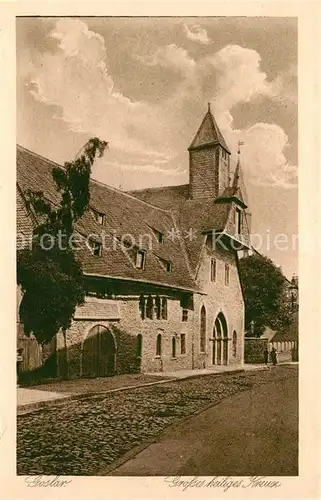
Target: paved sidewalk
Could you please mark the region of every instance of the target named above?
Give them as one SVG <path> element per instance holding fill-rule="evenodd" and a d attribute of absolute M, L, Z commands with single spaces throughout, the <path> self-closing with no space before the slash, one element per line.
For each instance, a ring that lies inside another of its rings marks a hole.
<path fill-rule="evenodd" d="M 204 369 L 185 370 L 181 370 L 173 372 L 164 372 L 154 373 L 153 376 L 168 377 L 176 379 L 183 379 L 200 376 L 218 374 L 228 373 L 232 373 L 243 371 L 261 370 L 267 368 L 262 364 L 245 364 L 247 365 L 229 366 L 223 365 L 217 366 L 217 365 L 210 368 Z M 153 375 L 150 373 L 146 373 L 146 375 Z"/>

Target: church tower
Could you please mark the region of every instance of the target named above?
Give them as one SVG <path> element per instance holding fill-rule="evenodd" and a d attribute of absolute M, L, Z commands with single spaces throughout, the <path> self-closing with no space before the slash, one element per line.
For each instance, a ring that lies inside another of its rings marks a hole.
<path fill-rule="evenodd" d="M 210 198 L 214 199 L 223 192 L 225 188 L 229 186 L 230 180 L 230 151 L 220 131 L 210 108 L 209 102 L 207 112 L 189 148 L 189 196 L 193 199 Z"/>

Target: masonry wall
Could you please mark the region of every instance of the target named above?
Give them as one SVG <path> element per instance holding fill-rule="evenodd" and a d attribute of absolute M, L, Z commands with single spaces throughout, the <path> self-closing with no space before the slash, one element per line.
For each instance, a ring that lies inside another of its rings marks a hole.
<path fill-rule="evenodd" d="M 199 295 L 195 295 L 194 320 L 195 344 L 195 368 L 200 368 L 212 366 L 213 342 L 213 330 L 216 317 L 221 311 L 226 319 L 228 332 L 228 365 L 242 366 L 243 362 L 244 336 L 244 304 L 237 266 L 237 258 L 235 253 L 218 247 L 218 244 L 213 250 L 208 243 L 204 249 L 197 276 L 197 282 L 207 295 L 203 296 Z M 206 311 L 206 352 L 201 354 L 200 347 L 200 323 L 201 309 L 204 304 Z M 216 258 L 216 278 L 215 282 L 210 282 L 211 264 L 211 258 Z M 236 357 L 233 352 L 232 337 L 234 330 L 237 334 L 236 351 Z M 225 264 L 229 264 L 229 284 L 225 285 Z"/>
<path fill-rule="evenodd" d="M 173 371 L 192 368 L 192 331 L 193 319 L 191 313 L 187 322 L 182 322 L 182 311 L 179 300 L 167 298 L 167 308 L 168 320 L 147 319 L 141 320 L 138 297 L 129 297 L 117 300 L 120 312 L 120 320 L 77 320 L 73 320 L 71 328 L 67 331 L 67 344 L 69 364 L 69 376 L 78 378 L 82 376 L 82 349 L 83 343 L 89 331 L 96 325 L 103 325 L 113 333 L 117 348 L 117 354 L 116 373 L 131 373 L 139 371 L 146 372 Z M 58 361 L 58 375 L 63 375 L 64 340 L 61 333 L 57 337 Z M 136 357 L 137 339 L 138 334 L 142 334 L 142 356 L 140 366 Z M 158 334 L 162 334 L 162 356 L 156 356 L 156 342 Z M 181 354 L 181 334 L 185 334 L 186 344 L 186 354 Z M 176 357 L 172 356 L 172 337 L 176 338 Z"/>
<path fill-rule="evenodd" d="M 188 310 L 188 318 L 187 322 L 182 322 L 182 308 L 179 300 L 167 295 L 167 320 L 161 319 L 141 319 L 138 296 L 118 297 L 117 301 L 119 312 L 119 319 L 110 320 L 90 319 L 74 320 L 71 327 L 67 333 L 67 340 L 70 377 L 82 377 L 82 345 L 89 331 L 97 324 L 105 326 L 113 333 L 117 348 L 117 354 L 116 373 L 173 371 L 188 369 L 205 368 L 213 366 L 213 329 L 216 317 L 219 313 L 223 314 L 227 322 L 228 338 L 228 365 L 242 366 L 243 362 L 244 338 L 244 309 L 243 298 L 238 274 L 236 254 L 217 245 L 214 249 L 208 243 L 204 248 L 197 274 L 197 283 L 203 293 L 194 294 L 194 310 Z M 206 348 L 203 354 L 200 349 L 200 314 L 203 304 L 206 309 Z M 137 348 L 137 337 L 140 333 L 142 337 L 142 354 L 140 364 L 136 358 Z M 211 264 L 211 258 L 216 258 L 216 282 L 210 282 Z M 159 333 L 162 337 L 162 352 L 160 357 L 156 353 L 156 344 Z M 181 334 L 185 335 L 186 353 L 181 353 Z M 229 285 L 225 284 L 225 264 L 229 264 Z M 61 335 L 57 345 L 58 350 L 62 353 L 64 348 L 63 339 Z M 176 356 L 172 356 L 172 340 L 174 336 L 176 343 Z M 232 339 L 234 330 L 236 334 L 236 355 L 234 355 L 233 343 Z"/>

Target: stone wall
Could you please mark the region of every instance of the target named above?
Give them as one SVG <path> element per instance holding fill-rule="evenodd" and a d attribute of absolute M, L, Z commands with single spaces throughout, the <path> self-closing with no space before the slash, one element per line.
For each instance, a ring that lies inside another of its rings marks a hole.
<path fill-rule="evenodd" d="M 140 368 L 141 372 L 177 371 L 185 369 L 204 368 L 212 366 L 213 330 L 215 319 L 220 312 L 224 314 L 227 323 L 228 333 L 228 364 L 242 367 L 243 361 L 244 337 L 244 309 L 243 298 L 238 273 L 236 255 L 231 252 L 217 246 L 213 249 L 207 244 L 203 251 L 197 274 L 197 282 L 204 293 L 194 294 L 194 310 L 188 310 L 188 321 L 182 321 L 182 307 L 179 299 L 164 295 L 167 299 L 167 320 L 161 319 L 141 319 L 138 296 L 119 297 L 115 299 L 119 312 L 119 320 L 84 319 L 74 320 L 71 327 L 67 333 L 67 340 L 70 376 L 79 378 L 82 374 L 81 361 L 83 342 L 91 328 L 98 324 L 105 326 L 113 332 L 117 346 L 117 373 L 133 372 L 139 369 L 136 357 L 137 341 L 137 335 L 142 334 L 142 354 Z M 206 346 L 205 353 L 200 352 L 200 314 L 203 304 L 206 309 Z M 216 257 L 216 282 L 210 282 L 210 265 L 212 257 Z M 63 338 L 61 334 L 56 344 L 59 351 L 58 360 L 62 361 L 62 353 L 64 349 Z M 156 350 L 157 337 L 160 333 L 162 337 L 162 355 L 157 357 Z M 225 284 L 225 264 L 229 264 L 229 285 Z M 181 335 L 185 335 L 186 353 L 181 352 Z M 232 343 L 232 339 L 234 330 L 237 336 L 235 357 Z M 172 343 L 174 337 L 176 344 L 176 356 L 172 356 Z"/>
<path fill-rule="evenodd" d="M 225 250 L 217 245 L 212 249 L 209 242 L 204 249 L 197 275 L 197 282 L 207 295 L 195 295 L 194 329 L 195 335 L 195 368 L 200 368 L 212 366 L 212 359 L 213 343 L 212 339 L 215 320 L 218 314 L 222 312 L 226 320 L 228 329 L 228 364 L 242 366 L 243 362 L 244 336 L 244 308 L 243 297 L 238 272 L 236 254 L 230 251 Z M 206 308 L 207 327 L 206 342 L 206 354 L 200 353 L 200 316 L 202 305 Z M 209 280 L 210 274 L 211 258 L 216 258 L 216 279 L 214 283 Z M 233 355 L 232 338 L 234 330 L 237 336 L 236 356 Z M 225 285 L 225 264 L 229 264 L 229 284 Z"/>

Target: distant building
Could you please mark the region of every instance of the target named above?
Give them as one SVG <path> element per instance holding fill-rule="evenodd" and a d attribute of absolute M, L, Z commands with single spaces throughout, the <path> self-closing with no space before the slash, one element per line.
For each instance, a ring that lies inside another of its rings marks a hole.
<path fill-rule="evenodd" d="M 91 181 L 91 193 L 90 208 L 77 225 L 77 235 L 84 244 L 78 255 L 82 262 L 86 281 L 86 302 L 76 310 L 71 327 L 66 334 L 71 377 L 104 376 L 127 372 L 153 372 L 200 368 L 223 364 L 241 366 L 243 362 L 244 340 L 244 303 L 238 268 L 238 250 L 249 248 L 248 208 L 244 199 L 241 184 L 241 167 L 239 161 L 232 180 L 230 168 L 230 151 L 209 108 L 189 148 L 189 184 L 147 189 L 126 193 L 94 180 Z M 57 203 L 59 196 L 54 187 L 51 174 L 54 162 L 18 146 L 17 157 L 17 221 L 19 234 L 30 235 L 37 221 L 34 214 L 28 211 L 25 201 L 25 190 L 41 190 L 52 203 Z M 58 333 L 51 347 L 57 356 L 57 374 L 61 373 L 61 354 L 64 348 L 62 334 Z"/>

